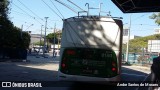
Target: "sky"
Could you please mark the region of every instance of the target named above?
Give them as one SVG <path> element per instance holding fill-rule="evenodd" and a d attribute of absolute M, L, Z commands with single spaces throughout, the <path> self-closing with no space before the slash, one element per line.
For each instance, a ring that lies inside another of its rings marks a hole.
<path fill-rule="evenodd" d="M 53 33 L 54 28 L 61 29 L 62 29 L 63 25 L 62 19 L 65 19 L 71 17 L 77 16 L 77 14 L 71 10 L 62 5 L 54 0 L 9 0 L 11 1 L 10 6 L 10 12 L 9 17 L 11 21 L 12 21 L 14 25 L 20 28 L 23 24 L 23 31 L 32 31 L 32 34 L 40 34 L 41 32 L 41 27 L 43 24 L 42 31 L 44 32 L 42 32 L 44 35 L 45 28 L 45 24 L 46 20 L 45 17 L 48 17 L 47 22 L 47 34 L 52 33 Z M 92 7 L 99 7 L 99 4 L 102 3 L 102 11 L 108 12 L 110 11 L 112 16 L 115 17 L 120 17 L 124 18 L 122 19 L 124 26 L 124 28 L 128 28 L 129 26 L 130 18 L 131 16 L 131 35 L 144 36 L 146 36 L 154 34 L 154 30 L 155 28 L 159 28 L 158 25 L 156 25 L 154 20 L 148 18 L 154 13 L 136 13 L 128 14 L 124 13 L 110 0 L 70 0 L 80 7 L 85 10 L 87 10 L 87 8 L 84 4 L 89 3 L 89 6 Z M 66 0 L 59 0 L 71 7 L 75 10 L 77 11 L 81 11 L 81 10 Z M 96 10 L 90 10 L 90 15 L 98 15 L 98 10 L 94 9 Z M 102 15 L 106 15 L 104 12 Z M 83 15 L 87 15 L 85 14 L 80 14 Z"/>

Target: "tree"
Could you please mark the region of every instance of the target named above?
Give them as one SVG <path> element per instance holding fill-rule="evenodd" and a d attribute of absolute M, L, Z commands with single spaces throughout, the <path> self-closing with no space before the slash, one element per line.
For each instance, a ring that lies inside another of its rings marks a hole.
<path fill-rule="evenodd" d="M 41 42 L 39 41 L 40 42 L 35 42 L 34 45 L 44 46 L 44 41 L 41 40 Z"/>
<path fill-rule="evenodd" d="M 8 10 L 9 1 L 7 0 L 1 0 L 0 3 L 0 42 L 1 40 L 0 47 L 2 48 L 6 46 L 5 44 L 7 44 L 8 37 L 7 39 L 8 36 L 9 38 L 10 33 L 10 31 L 13 27 L 13 25 L 9 19 L 8 18 L 8 14 L 7 16 L 8 12 L 9 8 Z M 9 35 L 7 35 L 8 33 Z"/>
<path fill-rule="evenodd" d="M 156 13 L 154 13 L 148 18 L 153 19 L 154 19 L 156 24 L 158 24 L 159 27 L 160 23 L 160 12 Z"/>
<path fill-rule="evenodd" d="M 58 41 L 62 34 L 63 33 L 59 33 L 53 34 L 55 33 L 51 33 L 47 35 L 47 39 L 48 39 L 50 43 L 54 44 L 54 36 L 55 38 L 55 44 L 58 44 Z"/>
<path fill-rule="evenodd" d="M 24 48 L 22 49 L 30 47 L 29 46 L 30 40 L 30 36 L 29 34 L 25 32 L 21 32 L 21 29 L 18 28 L 14 26 L 12 22 L 9 20 L 8 15 L 9 11 L 9 7 L 8 7 L 10 3 L 9 0 L 1 0 L 0 3 L 0 42 L 1 42 L 0 44 L 0 48 Z M 22 34 L 22 38 L 21 36 Z"/>
<path fill-rule="evenodd" d="M 129 47 L 130 47 L 129 51 L 132 52 L 142 52 L 142 48 L 147 48 L 148 44 L 148 40 L 160 40 L 160 34 L 154 34 L 156 35 L 144 36 L 146 37 L 141 37 L 134 39 L 130 40 L 130 42 Z M 126 47 L 125 45 L 124 48 Z"/>

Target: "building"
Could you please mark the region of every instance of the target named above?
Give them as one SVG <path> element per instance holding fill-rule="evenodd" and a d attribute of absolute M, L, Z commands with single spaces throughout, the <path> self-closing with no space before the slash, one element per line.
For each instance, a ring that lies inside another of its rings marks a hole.
<path fill-rule="evenodd" d="M 41 35 L 39 34 L 30 34 L 31 38 L 31 42 L 30 43 L 31 45 L 37 42 L 40 42 L 40 39 Z M 44 40 L 44 36 L 43 34 L 41 40 L 43 41 Z"/>
<path fill-rule="evenodd" d="M 123 44 L 127 44 L 128 40 L 128 31 L 129 29 L 128 28 L 124 28 L 123 31 Z M 130 35 L 130 39 L 129 40 L 137 38 L 141 37 L 140 36 L 132 35 Z"/>
<path fill-rule="evenodd" d="M 152 53 L 156 53 L 160 52 L 160 40 L 148 40 L 148 52 Z"/>
<path fill-rule="evenodd" d="M 160 34 L 160 28 L 155 28 L 154 30 L 154 34 Z"/>
<path fill-rule="evenodd" d="M 42 42 L 44 41 L 44 35 L 42 35 L 42 38 L 40 34 L 31 34 L 31 32 L 30 31 L 26 31 L 30 34 L 31 37 L 30 48 L 35 49 L 39 50 L 38 49 L 36 49 L 40 47 L 37 45 L 35 45 L 35 43 L 40 42 L 40 37 Z M 60 48 L 61 36 L 60 32 L 61 34 L 62 32 L 62 30 L 56 30 L 58 31 L 54 32 L 58 34 L 58 45 L 56 45 L 55 49 L 56 49 Z M 51 45 L 51 48 L 50 46 L 52 53 L 53 51 L 53 46 L 55 45 Z M 42 47 L 43 47 L 43 46 L 42 45 Z"/>
<path fill-rule="evenodd" d="M 128 30 L 130 29 L 125 29 L 127 28 L 123 29 L 123 36 L 128 36 Z"/>

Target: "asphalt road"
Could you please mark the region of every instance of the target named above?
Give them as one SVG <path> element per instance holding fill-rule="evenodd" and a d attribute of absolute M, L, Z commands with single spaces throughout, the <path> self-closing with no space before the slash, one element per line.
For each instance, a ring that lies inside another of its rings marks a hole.
<path fill-rule="evenodd" d="M 57 78 L 58 62 L 55 58 L 54 61 L 52 57 L 48 55 L 48 58 L 44 58 L 42 57 L 37 58 L 34 56 L 29 56 L 28 59 L 31 62 L 9 62 L 11 61 L 5 62 L 0 62 L 0 81 L 31 81 L 50 81 L 52 82 L 47 82 L 48 84 L 48 85 L 52 86 L 53 84 L 53 87 L 34 88 L 23 88 L 23 90 L 47 90 L 45 89 L 52 90 L 78 90 L 86 89 L 93 90 L 143 90 L 145 88 L 140 87 L 135 86 L 133 87 L 122 87 L 124 86 L 118 87 L 113 87 L 109 85 L 103 85 L 95 84 L 83 83 L 67 82 L 59 83 Z M 150 77 L 148 77 L 150 72 L 150 71 L 146 69 L 143 70 L 140 66 L 139 68 L 133 66 L 123 66 L 122 68 L 122 72 L 121 79 L 122 77 L 122 82 L 126 82 L 124 83 L 128 84 L 128 82 L 134 83 L 135 82 L 137 83 L 142 82 Z M 7 90 L 11 88 L 9 88 L 0 88 L 0 90 Z M 12 90 L 14 89 L 17 90 L 22 88 L 12 88 Z M 43 82 L 43 83 L 47 83 L 45 82 Z M 138 69 L 141 68 L 140 70 Z M 135 69 L 137 68 L 137 70 Z"/>

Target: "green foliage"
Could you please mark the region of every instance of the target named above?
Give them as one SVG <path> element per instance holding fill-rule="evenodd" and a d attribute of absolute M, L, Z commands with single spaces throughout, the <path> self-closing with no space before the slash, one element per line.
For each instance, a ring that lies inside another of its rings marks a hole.
<path fill-rule="evenodd" d="M 132 52 L 141 52 L 142 51 L 141 48 L 147 48 L 148 44 L 148 40 L 160 40 L 160 34 L 154 34 L 156 35 L 145 36 L 147 37 L 142 37 L 131 40 L 130 39 L 129 49 L 130 47 L 129 51 Z M 124 49 L 126 47 L 124 44 Z"/>
<path fill-rule="evenodd" d="M 51 33 L 46 36 L 49 41 L 49 43 L 50 43 L 54 44 L 54 36 L 55 38 L 55 44 L 59 44 L 58 43 L 58 38 L 62 36 L 62 33 L 58 33 L 54 34 L 55 33 Z"/>
<path fill-rule="evenodd" d="M 160 23 L 160 12 L 156 13 L 154 13 L 148 18 L 153 19 L 154 19 L 156 24 L 158 24 L 159 27 Z"/>
<path fill-rule="evenodd" d="M 8 19 L 8 15 L 7 15 L 9 11 L 8 12 L 9 8 L 8 10 L 9 6 L 8 8 L 9 2 L 9 0 L 1 0 L 0 3 L 0 43 L 1 41 L 0 46 L 2 48 L 28 48 L 30 43 L 30 36 L 29 34 L 25 32 L 21 32 L 21 30 L 13 25 L 13 23 Z"/>
<path fill-rule="evenodd" d="M 37 42 L 33 44 L 36 45 L 44 46 L 44 41 L 40 41 L 42 42 Z"/>
<path fill-rule="evenodd" d="M 2 35 L 0 37 L 1 37 L 0 40 L 1 41 L 0 46 L 3 48 L 28 48 L 30 43 L 30 35 L 29 34 L 25 32 L 21 32 L 21 30 L 19 28 L 15 27 L 14 27 L 10 30 L 8 29 L 4 30 L 0 30 L 0 32 Z"/>
<path fill-rule="evenodd" d="M 0 16 L 4 17 L 5 19 L 7 17 L 8 11 L 9 10 L 8 6 L 10 2 L 7 0 L 0 0 Z"/>

